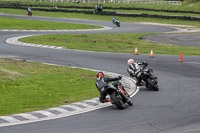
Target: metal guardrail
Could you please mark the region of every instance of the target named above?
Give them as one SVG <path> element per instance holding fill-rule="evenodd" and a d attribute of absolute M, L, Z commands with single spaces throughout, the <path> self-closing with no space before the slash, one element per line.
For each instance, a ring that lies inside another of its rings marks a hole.
<path fill-rule="evenodd" d="M 78 0 L 81 3 L 121 3 L 128 4 L 133 3 L 148 4 L 167 4 L 178 5 L 182 5 L 182 2 L 180 1 L 163 1 L 147 0 Z M 75 3 L 77 0 L 1 0 L 4 1 L 30 1 L 45 2 L 71 2 Z"/>

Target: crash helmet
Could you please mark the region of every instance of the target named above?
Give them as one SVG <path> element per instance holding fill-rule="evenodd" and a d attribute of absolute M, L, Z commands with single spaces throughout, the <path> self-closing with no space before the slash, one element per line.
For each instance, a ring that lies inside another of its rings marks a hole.
<path fill-rule="evenodd" d="M 96 74 L 97 78 L 102 77 L 104 77 L 104 73 L 103 72 L 99 72 Z"/>
<path fill-rule="evenodd" d="M 133 59 L 129 59 L 127 63 L 129 65 L 135 61 Z"/>

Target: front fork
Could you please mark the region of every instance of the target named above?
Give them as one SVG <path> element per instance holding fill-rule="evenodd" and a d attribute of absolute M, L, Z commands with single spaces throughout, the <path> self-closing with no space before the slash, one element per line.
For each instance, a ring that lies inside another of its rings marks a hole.
<path fill-rule="evenodd" d="M 125 90 L 122 85 L 119 85 L 119 90 L 121 94 L 126 100 L 127 101 L 131 100 L 130 99 L 130 96 L 129 95 Z M 122 99 L 123 99 L 123 98 L 122 97 Z"/>

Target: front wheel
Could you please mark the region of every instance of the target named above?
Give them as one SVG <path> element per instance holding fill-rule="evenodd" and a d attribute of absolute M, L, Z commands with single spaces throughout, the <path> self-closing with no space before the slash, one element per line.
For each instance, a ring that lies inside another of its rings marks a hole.
<path fill-rule="evenodd" d="M 147 80 L 148 84 L 150 87 L 151 88 L 155 91 L 158 91 L 159 89 L 158 85 L 153 83 L 153 82 L 149 77 Z"/>
<path fill-rule="evenodd" d="M 130 106 L 134 105 L 133 104 L 131 100 L 126 103 Z"/>
<path fill-rule="evenodd" d="M 113 92 L 110 96 L 111 99 L 114 104 L 120 109 L 124 109 L 124 105 L 122 101 L 122 99 L 121 101 L 118 97 L 118 94 L 114 93 Z"/>

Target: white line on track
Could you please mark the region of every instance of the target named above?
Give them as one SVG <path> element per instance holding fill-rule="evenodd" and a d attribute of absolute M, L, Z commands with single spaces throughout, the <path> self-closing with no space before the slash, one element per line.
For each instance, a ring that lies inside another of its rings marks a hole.
<path fill-rule="evenodd" d="M 200 62 L 186 62 L 184 63 L 196 64 L 200 64 Z"/>

